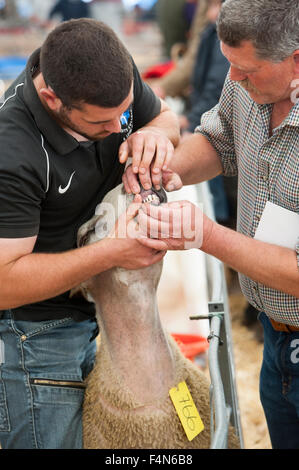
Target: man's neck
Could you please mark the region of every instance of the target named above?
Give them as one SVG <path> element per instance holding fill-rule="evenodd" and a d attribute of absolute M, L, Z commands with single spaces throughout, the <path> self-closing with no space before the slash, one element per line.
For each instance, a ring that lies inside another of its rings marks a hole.
<path fill-rule="evenodd" d="M 290 112 L 294 105 L 294 103 L 289 99 L 282 101 L 274 104 L 274 108 L 280 113 L 283 115 L 287 116 Z"/>
<path fill-rule="evenodd" d="M 271 119 L 270 129 L 271 135 L 273 131 L 273 130 L 280 126 L 281 124 L 286 118 L 289 114 L 291 110 L 294 105 L 290 99 L 288 99 L 274 104 L 273 107 Z"/>
<path fill-rule="evenodd" d="M 70 129 L 66 126 L 61 126 L 65 131 L 73 137 L 79 142 L 89 142 L 90 140 L 74 131 Z"/>

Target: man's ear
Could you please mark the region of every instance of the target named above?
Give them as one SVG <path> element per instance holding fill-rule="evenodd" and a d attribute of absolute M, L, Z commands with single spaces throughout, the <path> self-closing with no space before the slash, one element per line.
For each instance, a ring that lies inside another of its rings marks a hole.
<path fill-rule="evenodd" d="M 51 88 L 47 87 L 48 88 L 41 88 L 39 92 L 42 97 L 45 101 L 49 108 L 53 111 L 57 111 L 61 108 L 62 104 L 61 100 L 57 97 L 55 93 Z"/>
<path fill-rule="evenodd" d="M 293 55 L 295 66 L 295 73 L 299 75 L 299 49 L 297 50 L 293 53 Z"/>

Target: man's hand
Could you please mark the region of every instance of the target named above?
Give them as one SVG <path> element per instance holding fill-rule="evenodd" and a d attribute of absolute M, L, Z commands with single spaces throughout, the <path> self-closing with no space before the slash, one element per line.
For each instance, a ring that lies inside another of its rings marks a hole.
<path fill-rule="evenodd" d="M 148 127 L 146 128 L 142 128 L 133 134 L 120 146 L 119 153 L 119 158 L 121 163 L 125 163 L 129 157 L 132 157 L 132 170 L 137 179 L 137 173 L 144 189 L 150 189 L 153 185 L 156 187 L 161 186 L 162 176 L 162 171 L 166 171 L 174 152 L 174 147 L 172 143 L 165 134 L 153 127 Z"/>
<path fill-rule="evenodd" d="M 169 192 L 181 189 L 182 183 L 180 176 L 172 171 L 173 170 L 167 169 L 169 170 L 162 170 L 161 175 L 159 175 L 159 179 L 158 184 L 155 184 L 155 175 L 152 176 L 153 185 L 156 189 L 160 189 L 162 185 L 165 189 L 165 190 Z M 137 175 L 133 172 L 132 165 L 127 167 L 127 168 L 122 178 L 125 190 L 129 194 L 138 194 L 140 191 L 140 186 L 138 180 Z"/>
<path fill-rule="evenodd" d="M 173 202 L 159 206 L 144 204 L 140 207 L 138 218 L 140 231 L 142 235 L 139 239 L 139 243 L 157 250 L 183 250 L 193 248 L 202 248 L 204 244 L 210 236 L 214 222 L 204 215 L 200 208 L 188 201 Z"/>
<path fill-rule="evenodd" d="M 189 128 L 190 124 L 190 123 L 186 115 L 180 115 L 179 117 L 179 121 L 180 129 L 181 131 L 185 131 Z"/>
<path fill-rule="evenodd" d="M 146 267 L 161 261 L 167 251 L 157 249 L 143 245 L 138 242 L 138 238 L 140 237 L 140 230 L 138 224 L 135 219 L 141 207 L 141 197 L 137 195 L 134 201 L 128 208 L 127 211 L 120 216 L 113 229 L 110 233 L 107 238 L 115 241 L 115 246 L 113 252 L 114 264 L 123 268 L 132 270 Z"/>

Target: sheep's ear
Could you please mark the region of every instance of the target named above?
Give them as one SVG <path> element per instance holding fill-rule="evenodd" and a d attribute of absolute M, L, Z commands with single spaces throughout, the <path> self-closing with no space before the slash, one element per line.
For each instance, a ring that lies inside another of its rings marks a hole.
<path fill-rule="evenodd" d="M 77 241 L 77 246 L 80 247 L 84 246 L 90 243 L 93 236 L 95 232 L 95 228 L 97 223 L 103 216 L 104 215 L 95 215 L 88 221 L 83 225 L 80 228 L 78 232 Z"/>

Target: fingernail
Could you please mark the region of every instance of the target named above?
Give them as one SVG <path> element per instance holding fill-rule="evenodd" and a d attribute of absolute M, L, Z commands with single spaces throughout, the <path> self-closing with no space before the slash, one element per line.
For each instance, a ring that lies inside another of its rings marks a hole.
<path fill-rule="evenodd" d="M 140 174 L 145 174 L 146 170 L 145 168 L 140 168 L 139 171 Z"/>
<path fill-rule="evenodd" d="M 136 173 L 138 172 L 138 167 L 136 166 L 134 167 L 133 168 L 133 172 Z"/>
<path fill-rule="evenodd" d="M 153 171 L 155 174 L 159 174 L 160 173 L 160 169 L 158 168 L 154 168 Z"/>
<path fill-rule="evenodd" d="M 151 189 L 151 185 L 147 183 L 146 182 L 143 186 L 145 190 L 147 190 Z"/>

